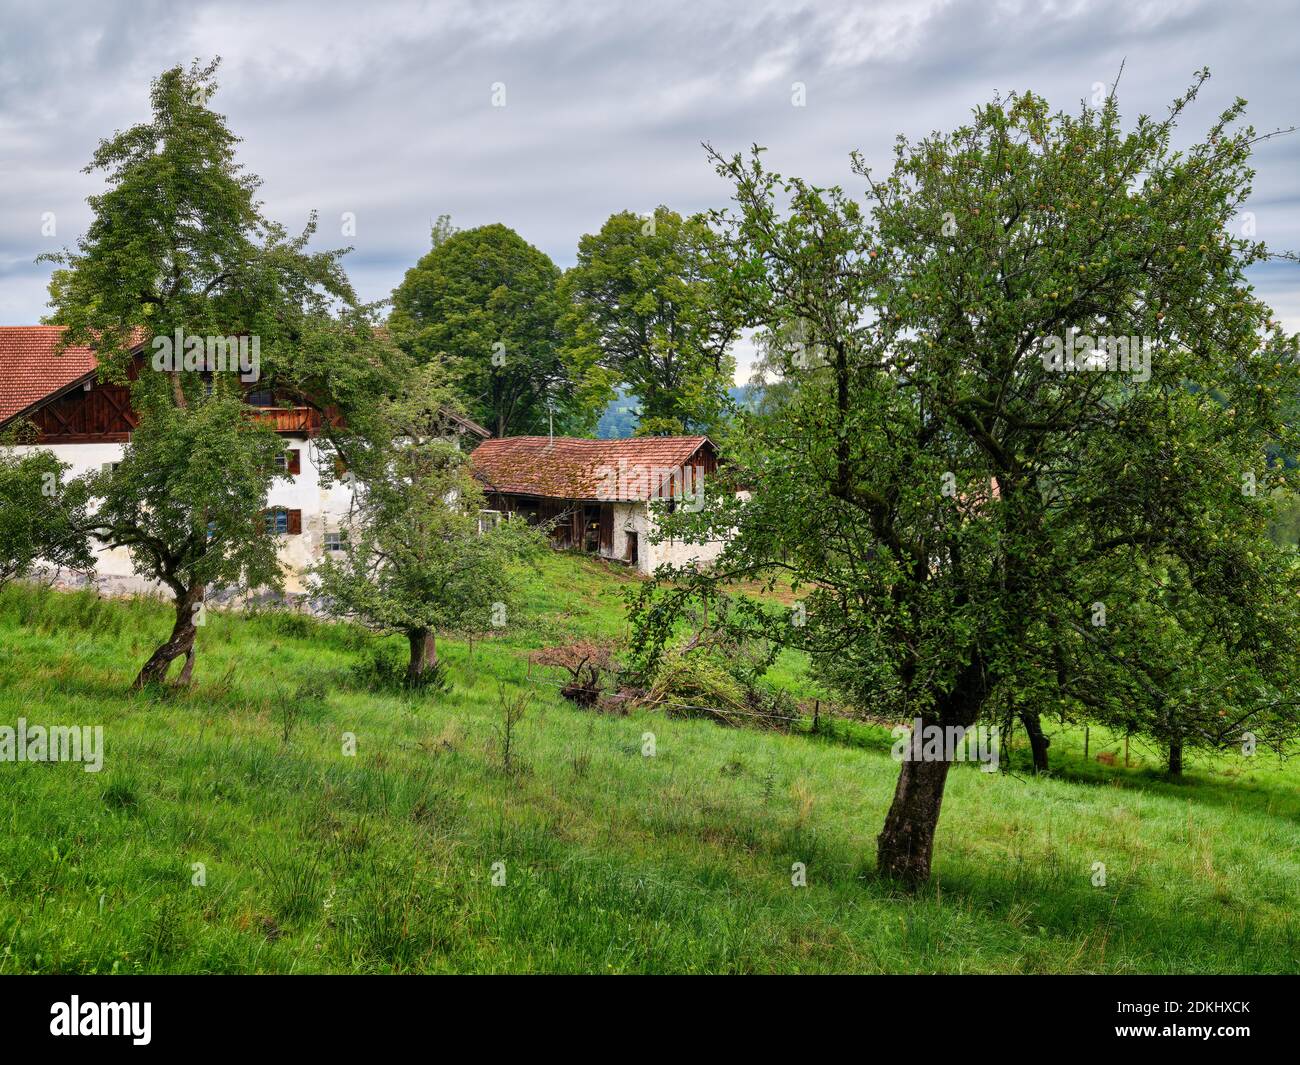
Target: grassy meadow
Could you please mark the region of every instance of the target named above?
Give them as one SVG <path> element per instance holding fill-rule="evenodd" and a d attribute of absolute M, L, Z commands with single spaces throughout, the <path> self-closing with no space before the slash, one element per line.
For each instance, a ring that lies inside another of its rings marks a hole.
<path fill-rule="evenodd" d="M 528 579 L 528 617 L 499 637 L 473 644 L 441 640 L 452 690 L 420 696 L 370 691 L 355 671 L 373 642 L 355 629 L 282 613 L 207 615 L 192 691 L 130 695 L 132 676 L 171 624 L 168 606 L 11 586 L 0 594 L 0 724 L 103 724 L 104 770 L 87 774 L 79 764 L 0 764 L 0 973 L 305 972 L 1300 972 L 1300 771 L 1270 755 L 1189 763 L 1184 783 L 1165 781 L 1156 752 L 1134 745 L 1128 769 L 1119 742 L 1093 731 L 1086 761 L 1080 729 L 1054 736 L 1052 777 L 1033 779 L 1017 750 L 1010 773 L 954 768 L 939 829 L 933 884 L 911 897 L 874 877 L 874 845 L 897 775 L 886 730 L 837 720 L 830 735 L 759 733 L 644 710 L 620 717 L 577 708 L 559 697 L 555 673 L 527 665 L 529 651 L 576 636 L 618 635 L 624 628 L 621 594 L 629 578 L 590 560 L 550 555 Z M 773 675 L 802 696 L 811 691 L 798 658 L 785 656 Z M 501 697 L 533 692 L 523 719 L 506 735 Z M 806 865 L 807 887 L 791 885 L 795 862 Z M 1095 862 L 1106 865 L 1106 886 L 1093 886 Z M 642 755 L 645 733 L 654 733 L 655 756 Z M 356 755 L 343 755 L 345 733 L 356 736 Z M 1115 767 L 1095 761 L 1105 751 L 1119 754 Z"/>

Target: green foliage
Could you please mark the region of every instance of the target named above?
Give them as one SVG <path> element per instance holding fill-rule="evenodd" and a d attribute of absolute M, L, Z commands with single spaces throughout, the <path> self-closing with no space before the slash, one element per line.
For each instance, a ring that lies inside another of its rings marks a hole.
<path fill-rule="evenodd" d="M 394 293 L 390 326 L 399 343 L 419 364 L 438 363 L 472 415 L 499 436 L 548 432 L 549 407 L 555 408 L 557 431 L 590 431 L 608 392 L 602 375 L 564 356 L 560 323 L 562 305 L 557 289 L 561 272 L 547 256 L 504 225 L 495 224 L 464 231 L 453 231 L 444 215 L 434 230 L 434 246 L 408 273 Z"/>
<path fill-rule="evenodd" d="M 708 717 L 732 726 L 789 728 L 799 717 L 794 701 L 768 681 L 767 676 L 780 648 L 761 636 L 742 634 L 742 626 L 734 622 L 739 600 L 723 598 L 712 604 L 711 618 L 696 617 L 693 631 L 677 637 L 675 643 L 664 651 L 634 658 L 630 675 L 640 677 L 646 686 L 645 701 L 671 714 Z"/>
<path fill-rule="evenodd" d="M 727 720 L 743 715 L 745 706 L 744 688 L 713 656 L 675 649 L 662 656 L 645 697 L 653 705 L 662 705 L 669 712 L 687 716 L 712 715 Z"/>
<path fill-rule="evenodd" d="M 274 478 L 285 476 L 274 464 L 284 445 L 271 429 L 248 418 L 239 395 L 220 387 L 183 409 L 160 403 L 143 416 L 116 469 L 88 476 L 89 492 L 100 500 L 93 522 L 94 534 L 112 546 L 129 548 L 136 573 L 166 585 L 179 597 L 194 587 L 279 587 L 281 582 L 275 539 L 257 517 Z"/>
<path fill-rule="evenodd" d="M 408 655 L 391 641 L 380 641 L 372 644 L 361 661 L 352 667 L 351 677 L 361 689 L 377 692 L 407 690 L 411 689 L 443 694 L 449 690 L 450 684 L 446 664 L 440 660 L 413 678 L 408 677 Z"/>
<path fill-rule="evenodd" d="M 432 367 L 426 367 L 409 382 L 406 394 L 385 402 L 379 422 L 386 427 L 357 457 L 351 471 L 361 488 L 344 557 L 327 559 L 313 570 L 321 596 L 330 611 L 382 632 L 402 632 L 413 638 L 444 631 L 470 635 L 487 632 L 506 624 L 515 602 L 512 566 L 541 548 L 541 534 L 518 521 L 481 529 L 482 492 L 469 471 L 467 457 L 448 436 L 451 428 L 443 412 L 454 402 Z"/>
<path fill-rule="evenodd" d="M 1270 443 L 1293 452 L 1298 429 L 1288 417 L 1300 388 L 1297 345 L 1253 292 L 1244 272 L 1268 251 L 1228 229 L 1249 190 L 1253 134 L 1236 103 L 1188 150 L 1172 147 L 1173 129 L 1204 78 L 1160 121 L 1143 116 L 1126 132 L 1114 99 L 1076 115 L 1052 114 L 1040 97 L 1015 95 L 978 108 L 967 126 L 897 146 L 894 168 L 882 179 L 854 161 L 869 193 L 866 208 L 842 192 L 769 172 L 760 155 L 714 159 L 733 186 L 738 210 L 718 218 L 736 264 L 732 285 L 752 324 L 793 343 L 778 365 L 786 387 L 779 403 L 745 418 L 727 445 L 733 484 L 716 477 L 711 507 L 675 516 L 668 529 L 708 540 L 738 529 L 711 574 L 687 575 L 662 597 L 646 588 L 646 612 L 673 611 L 683 598 L 727 579 L 785 573 L 805 595 L 800 624 L 788 612 L 753 612 L 748 620 L 773 639 L 834 661 L 833 674 L 852 701 L 895 715 L 966 726 L 991 710 L 1000 689 L 1052 690 L 1081 715 L 1158 730 L 1179 715 L 1201 723 L 1222 709 L 1238 730 L 1257 723 L 1281 742 L 1296 731 L 1300 710 L 1289 691 L 1290 654 L 1279 634 L 1296 627 L 1300 570 L 1268 540 L 1269 488 L 1294 483 L 1293 470 L 1265 465 Z M 1150 340 L 1149 374 L 1060 369 L 1050 361 L 1052 337 L 1073 347 L 1081 337 Z M 1167 646 L 1212 647 L 1222 688 L 1159 675 Z M 663 639 L 664 628 L 646 623 L 641 640 Z M 1250 676 L 1249 696 L 1225 679 Z M 752 489 L 746 502 L 727 487 Z"/>
<path fill-rule="evenodd" d="M 661 205 L 648 219 L 626 211 L 611 216 L 598 233 L 580 238 L 576 265 L 565 275 L 563 285 L 570 307 L 572 344 L 588 363 L 597 360 L 640 402 L 639 436 L 713 430 L 724 414 L 735 365 L 729 349 L 740 325 L 715 277 L 724 255 L 722 247 L 702 217 L 685 218 Z"/>
<path fill-rule="evenodd" d="M 139 337 L 171 337 L 178 328 L 187 336 L 258 336 L 262 371 L 272 377 L 296 357 L 303 327 L 338 303 L 355 306 L 355 298 L 340 263 L 345 250 L 306 252 L 316 228 L 315 214 L 296 238 L 262 215 L 256 196 L 261 182 L 235 159 L 239 138 L 230 131 L 223 116 L 209 108 L 219 59 L 209 64 L 170 68 L 151 83 L 151 119 L 101 141 L 85 171 L 104 173 L 109 188 L 88 198 L 94 217 L 75 249 L 43 257 L 59 265 L 50 282 L 52 321 L 68 326 L 63 342 L 95 345 L 104 377 L 125 382 Z M 141 374 L 135 390 L 201 392 L 200 374 L 192 371 Z"/>
<path fill-rule="evenodd" d="M 806 627 L 774 614 L 763 626 L 775 640 L 838 656 L 859 698 L 924 710 L 960 691 L 988 692 L 996 678 L 1020 669 L 1034 624 L 1066 641 L 1083 634 L 1119 654 L 1171 565 L 1194 575 L 1201 599 L 1225 604 L 1236 587 L 1241 608 L 1293 600 L 1294 573 L 1264 536 L 1270 507 L 1265 495 L 1243 492 L 1244 474 L 1265 480 L 1265 445 L 1296 435 L 1282 413 L 1299 386 L 1295 337 L 1284 336 L 1242 274 L 1265 251 L 1225 232 L 1249 181 L 1250 127 L 1234 127 L 1241 106 L 1230 108 L 1191 152 L 1175 152 L 1168 143 L 1182 100 L 1165 123 L 1142 118 L 1133 133 L 1122 132 L 1114 100 L 1076 116 L 1051 115 L 1036 96 L 1017 96 L 977 109 L 972 126 L 899 146 L 893 175 L 878 182 L 859 164 L 871 190 L 870 215 L 837 189 L 824 190 L 765 171 L 760 156 L 717 161 L 735 183 L 740 212 L 729 224 L 737 291 L 757 324 L 803 337 L 781 368 L 796 388 L 776 411 L 747 418 L 731 452 L 754 490 L 752 502 L 737 503 L 723 490 L 706 516 L 679 515 L 679 524 L 741 529 L 718 566 L 720 574 L 753 574 L 785 566 L 800 585 L 810 585 Z M 1156 347 L 1146 383 L 1103 372 L 1054 373 L 1041 358 L 1043 339 L 1077 330 L 1084 335 L 1152 336 Z M 1089 632 L 1089 609 L 1107 601 L 1113 623 Z M 791 197 L 788 216 L 777 212 L 777 193 Z M 1050 653 L 1036 667 L 1056 669 Z"/>
<path fill-rule="evenodd" d="M 398 347 L 386 331 L 374 325 L 374 306 L 343 307 L 333 316 L 315 315 L 302 319 L 296 331 L 296 343 L 285 359 L 270 366 L 260 386 L 277 390 L 280 395 L 321 412 L 321 430 L 316 442 L 323 452 L 340 460 L 343 469 L 352 464 L 354 450 L 364 450 L 367 441 L 383 430 L 380 420 L 385 399 L 404 391 L 413 369 L 412 362 Z M 329 486 L 337 475 L 332 463 L 324 462 L 319 466 L 322 483 Z"/>
<path fill-rule="evenodd" d="M 79 481 L 65 482 L 64 477 L 69 468 L 44 449 L 23 453 L 13 448 L 14 435 L 0 439 L 0 586 L 13 578 L 27 575 L 39 561 L 54 568 L 91 569 L 93 563 L 85 530 L 86 493 Z"/>

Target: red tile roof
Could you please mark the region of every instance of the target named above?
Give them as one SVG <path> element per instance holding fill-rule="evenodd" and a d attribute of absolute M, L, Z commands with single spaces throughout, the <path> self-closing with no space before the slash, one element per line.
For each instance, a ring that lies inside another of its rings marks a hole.
<path fill-rule="evenodd" d="M 94 350 L 85 346 L 72 346 L 57 354 L 56 348 L 65 327 L 56 325 L 33 326 L 0 326 L 0 425 L 37 403 L 76 383 L 96 369 L 97 361 Z M 448 417 L 472 433 L 483 438 L 490 437 L 490 431 L 466 416 L 447 411 Z M 135 336 L 143 342 L 144 336 L 142 331 Z"/>
<path fill-rule="evenodd" d="M 490 492 L 576 500 L 619 499 L 650 499 L 654 495 L 661 472 L 680 468 L 703 446 L 714 447 L 707 436 L 650 437 L 608 440 L 537 437 L 509 437 L 485 441 L 471 455 L 472 470 Z"/>
<path fill-rule="evenodd" d="M 71 347 L 61 354 L 55 354 L 64 326 L 0 326 L 0 425 L 39 401 L 73 384 L 95 369 L 97 364 L 94 352 L 89 347 Z"/>

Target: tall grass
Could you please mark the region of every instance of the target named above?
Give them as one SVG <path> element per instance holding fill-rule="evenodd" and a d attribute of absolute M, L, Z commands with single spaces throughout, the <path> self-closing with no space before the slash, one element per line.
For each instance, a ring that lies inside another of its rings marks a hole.
<path fill-rule="evenodd" d="M 872 850 L 896 777 L 886 731 L 837 721 L 824 736 L 759 732 L 640 711 L 623 718 L 577 709 L 561 699 L 550 675 L 527 666 L 528 651 L 567 637 L 618 634 L 625 577 L 583 559 L 552 557 L 529 579 L 529 613 L 523 625 L 474 646 L 443 640 L 450 689 L 416 696 L 357 684 L 355 670 L 373 644 L 355 628 L 270 612 L 247 616 L 208 611 L 192 691 L 128 693 L 136 668 L 171 625 L 169 605 L 11 587 L 0 593 L 0 722 L 103 724 L 107 752 L 99 775 L 70 764 L 0 764 L 0 972 L 968 972 L 1300 972 L 1300 803 L 1295 768 L 1267 757 L 1193 763 L 1183 785 L 1165 781 L 1154 753 L 1134 747 L 1132 767 L 1098 765 L 1094 755 L 1119 743 L 1093 730 L 1086 762 L 1080 733 L 1058 730 L 1051 779 L 1031 778 L 1019 751 L 1008 774 L 954 769 L 938 834 L 935 883 L 915 897 L 875 878 Z M 503 772 L 503 697 L 533 693 L 526 714 L 510 722 L 511 772 Z M 802 691 L 803 662 L 783 656 L 777 676 Z M 807 887 L 792 885 L 794 863 L 806 866 Z M 1096 862 L 1106 865 L 1106 886 L 1094 886 Z M 654 757 L 643 755 L 645 732 L 654 733 Z"/>

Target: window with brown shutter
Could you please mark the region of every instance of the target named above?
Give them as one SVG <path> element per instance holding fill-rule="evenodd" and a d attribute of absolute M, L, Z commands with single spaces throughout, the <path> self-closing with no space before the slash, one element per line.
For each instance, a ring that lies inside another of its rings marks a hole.
<path fill-rule="evenodd" d="M 300 449 L 288 449 L 287 468 L 287 472 L 292 475 L 298 475 L 301 471 L 301 454 Z"/>
<path fill-rule="evenodd" d="M 300 535 L 302 531 L 301 510 L 278 507 L 272 507 L 262 512 L 267 533 L 271 535 Z"/>

